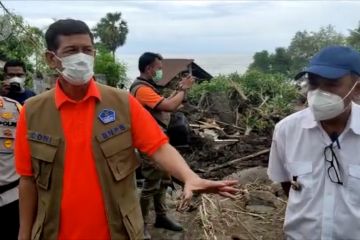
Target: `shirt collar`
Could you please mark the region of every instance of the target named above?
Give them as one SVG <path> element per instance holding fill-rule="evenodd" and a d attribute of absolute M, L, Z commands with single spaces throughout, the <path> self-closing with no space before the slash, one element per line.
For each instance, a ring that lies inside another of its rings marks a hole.
<path fill-rule="evenodd" d="M 351 105 L 351 112 L 349 120 L 350 120 L 349 124 L 348 125 L 349 127 L 355 134 L 360 135 L 360 120 L 359 122 L 360 116 L 360 106 L 357 104 L 352 102 Z M 319 126 L 318 122 L 316 121 L 315 120 L 310 108 L 307 108 L 305 113 L 305 117 L 302 122 L 302 127 L 306 129 L 311 129 L 316 127 Z"/>
<path fill-rule="evenodd" d="M 88 88 L 87 93 L 83 99 L 79 101 L 76 101 L 69 98 L 63 91 L 60 86 L 59 79 L 58 79 L 56 83 L 55 92 L 55 102 L 56 106 L 58 109 L 66 102 L 76 103 L 85 101 L 90 98 L 93 97 L 97 99 L 97 100 L 101 100 L 101 96 L 100 92 L 97 87 L 95 82 L 94 79 L 92 79 L 90 80 Z"/>
<path fill-rule="evenodd" d="M 349 127 L 355 134 L 360 135 L 360 106 L 357 104 L 353 102 L 352 105 L 352 109 L 350 119 L 350 123 Z"/>

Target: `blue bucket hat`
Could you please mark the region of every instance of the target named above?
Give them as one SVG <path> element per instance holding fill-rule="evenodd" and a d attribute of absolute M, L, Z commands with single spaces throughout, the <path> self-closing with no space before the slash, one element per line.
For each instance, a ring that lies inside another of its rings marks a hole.
<path fill-rule="evenodd" d="M 318 75 L 324 78 L 336 80 L 348 74 L 352 73 L 356 74 L 360 76 L 360 53 L 352 48 L 343 46 L 331 46 L 324 48 L 313 57 L 310 61 L 309 65 L 301 72 L 296 75 L 294 79 L 298 79 L 307 73 L 310 73 Z"/>

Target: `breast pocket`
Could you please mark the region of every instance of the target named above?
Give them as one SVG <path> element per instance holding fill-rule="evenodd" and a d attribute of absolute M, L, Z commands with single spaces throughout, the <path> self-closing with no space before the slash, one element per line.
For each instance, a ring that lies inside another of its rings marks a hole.
<path fill-rule="evenodd" d="M 299 201 L 303 201 L 303 200 L 312 198 L 313 194 L 313 170 L 312 163 L 310 162 L 292 162 L 287 165 L 291 174 L 291 178 L 296 180 L 300 185 L 300 190 L 295 190 L 291 188 L 289 197 L 291 197 L 294 201 L 298 200 Z"/>
<path fill-rule="evenodd" d="M 360 206 L 360 165 L 357 165 L 349 164 L 349 169 L 348 174 L 349 172 L 348 179 L 348 194 L 350 203 L 356 205 Z"/>
<path fill-rule="evenodd" d="M 118 135 L 113 136 L 105 140 L 98 137 L 97 138 L 100 143 L 100 147 L 103 154 L 111 171 L 115 181 L 120 181 L 135 171 L 135 169 L 139 166 L 139 162 L 135 160 L 135 154 L 134 150 L 132 146 L 131 133 L 129 130 Z"/>

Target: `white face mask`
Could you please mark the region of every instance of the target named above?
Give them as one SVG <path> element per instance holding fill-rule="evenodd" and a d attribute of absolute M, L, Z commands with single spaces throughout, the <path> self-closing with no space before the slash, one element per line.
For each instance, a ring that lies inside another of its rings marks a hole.
<path fill-rule="evenodd" d="M 346 108 L 344 103 L 344 99 L 349 96 L 357 84 L 357 81 L 347 95 L 343 98 L 335 94 L 324 91 L 318 89 L 314 90 L 308 92 L 307 97 L 308 103 L 316 121 L 320 121 L 332 119 L 338 116 L 345 111 Z"/>
<path fill-rule="evenodd" d="M 93 76 L 94 74 L 94 57 L 83 53 L 78 53 L 76 54 L 61 58 L 57 58 L 62 62 L 63 71 L 58 70 L 59 72 L 64 78 L 68 82 L 73 85 L 83 85 L 89 82 Z"/>
<path fill-rule="evenodd" d="M 8 81 L 10 84 L 11 86 L 12 83 L 16 85 L 18 85 L 19 90 L 16 92 L 24 92 L 25 88 L 24 87 L 25 81 L 25 77 L 14 77 L 8 80 Z"/>

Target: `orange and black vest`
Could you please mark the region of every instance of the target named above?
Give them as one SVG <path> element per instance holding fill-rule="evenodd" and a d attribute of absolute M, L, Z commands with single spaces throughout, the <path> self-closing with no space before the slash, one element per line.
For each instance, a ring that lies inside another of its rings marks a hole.
<path fill-rule="evenodd" d="M 171 113 L 162 111 L 156 109 L 152 109 L 146 106 L 144 106 L 158 123 L 162 128 L 166 130 L 169 125 L 171 117 Z M 145 86 L 149 87 L 154 90 L 157 94 L 161 95 L 159 91 L 154 85 L 147 81 L 141 78 L 137 78 L 133 83 L 130 88 L 130 92 L 136 99 L 136 94 L 138 89 L 141 87 Z"/>

